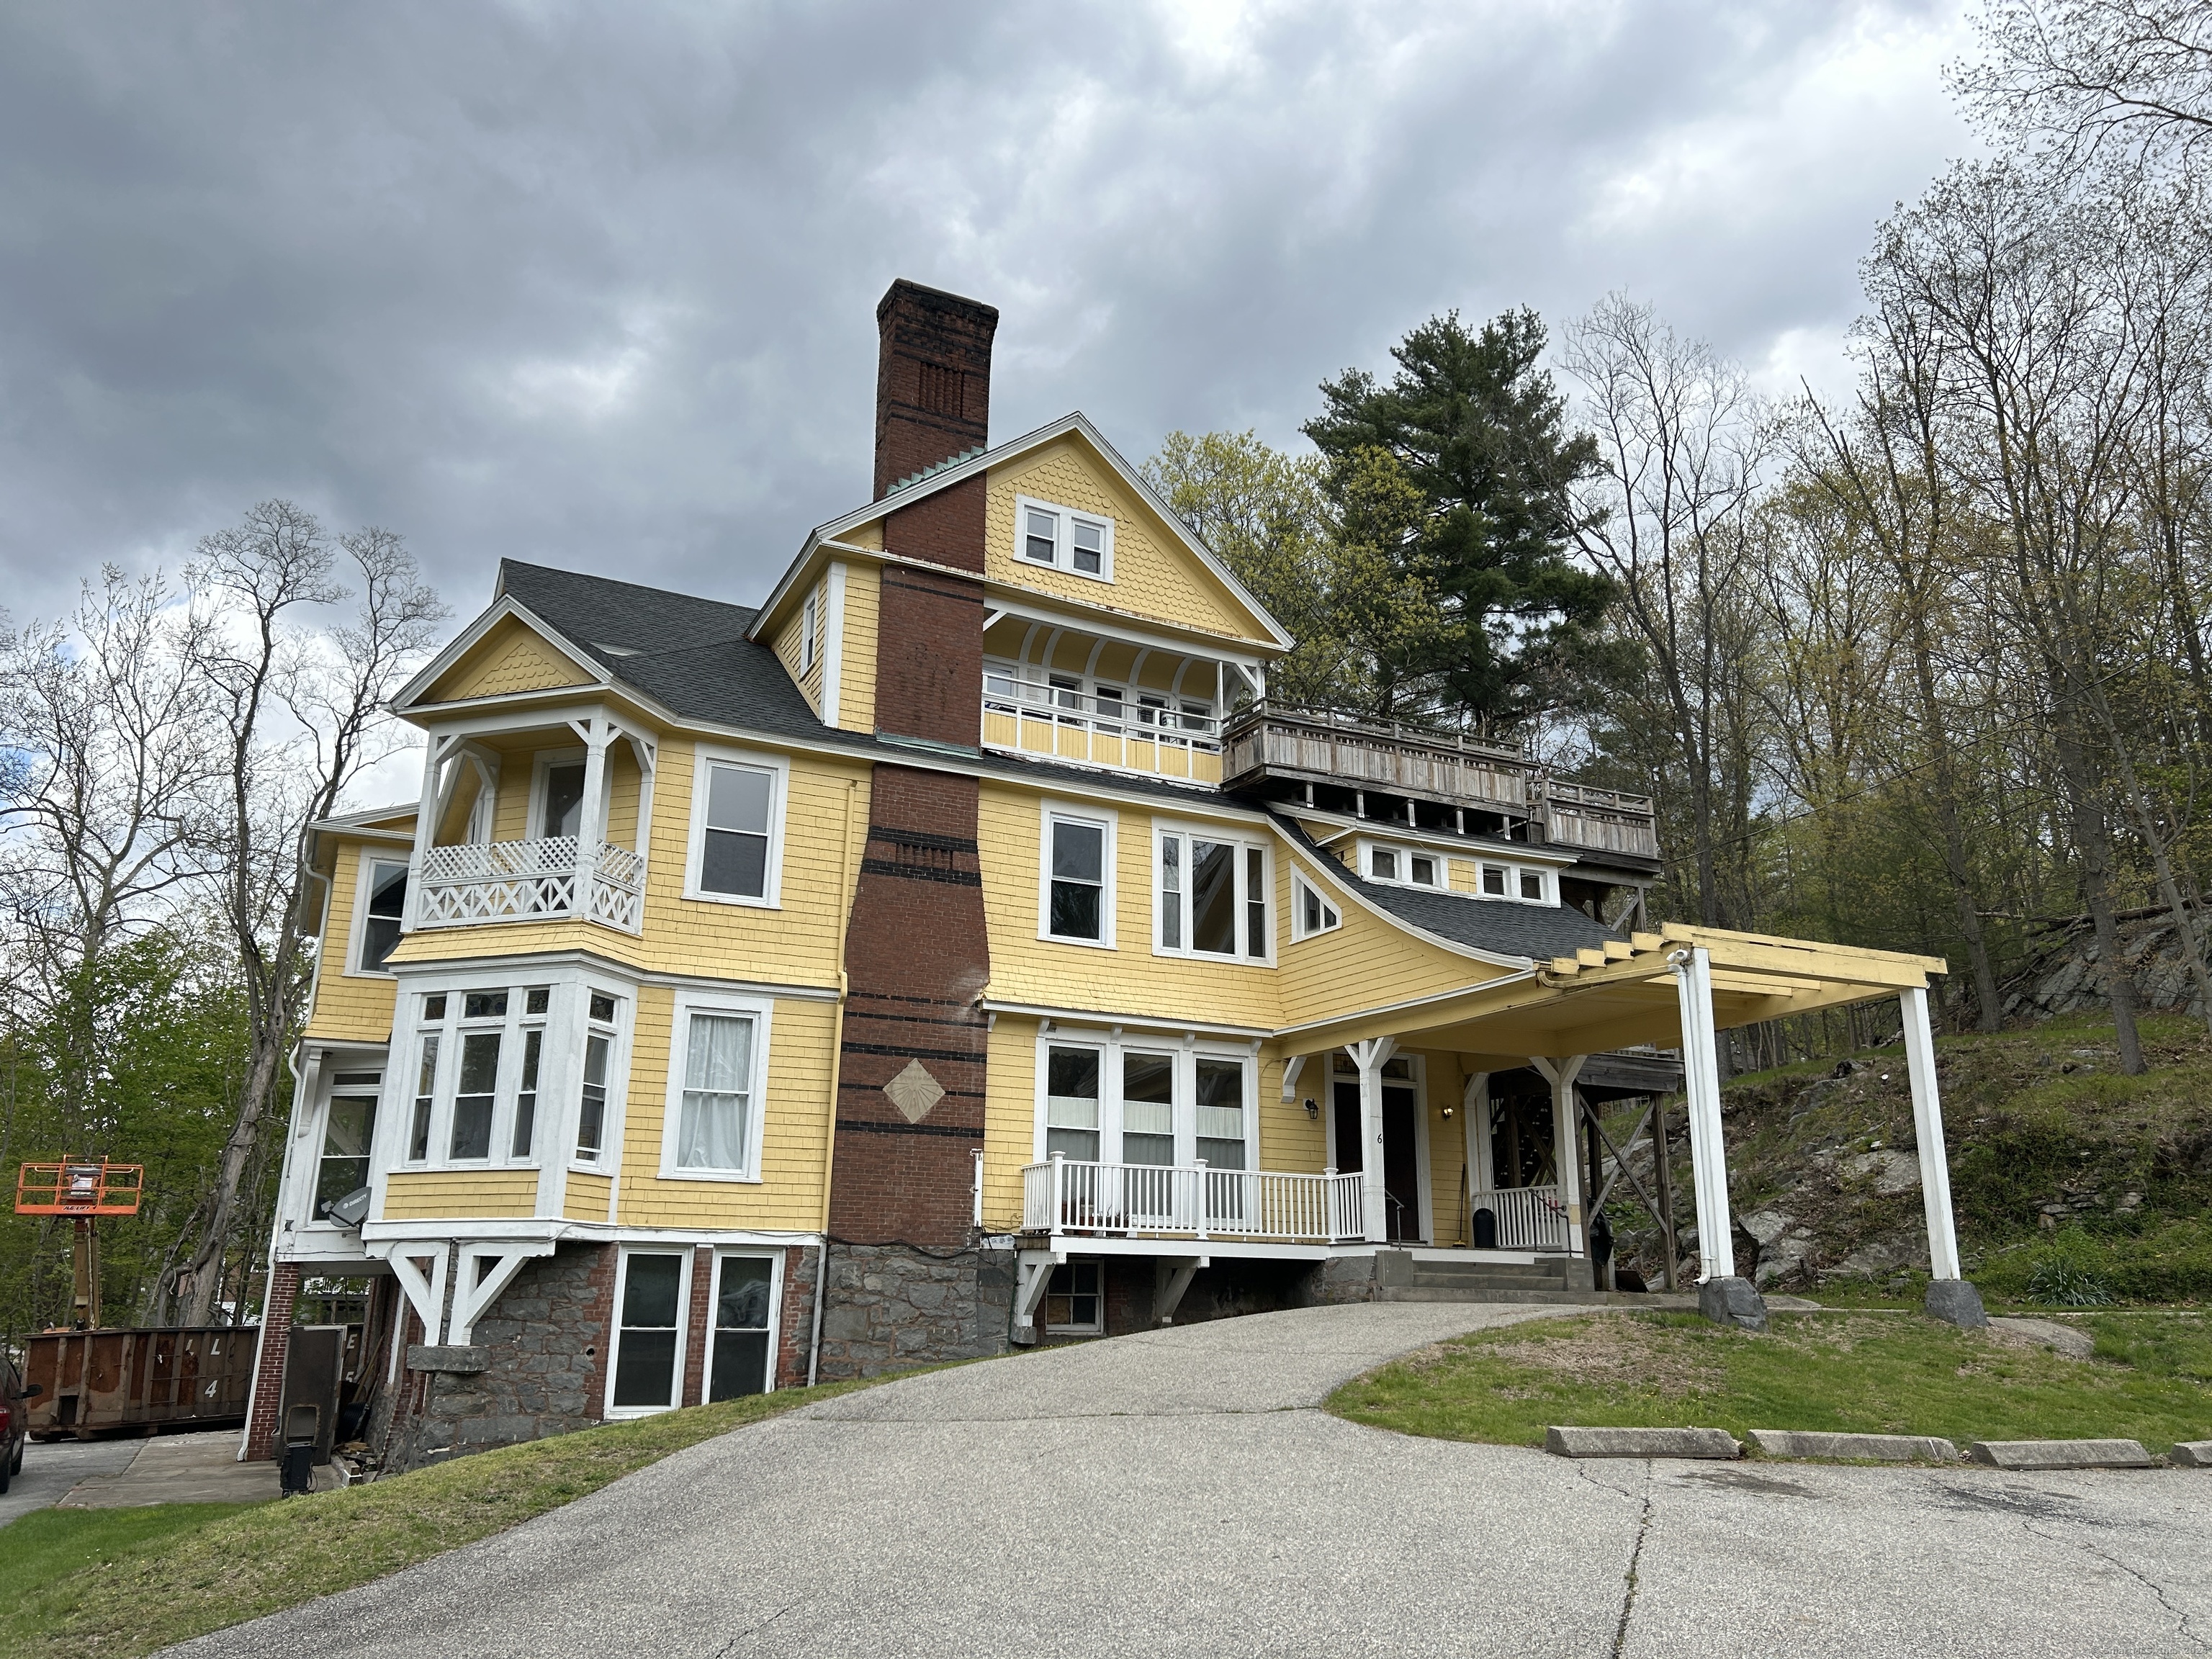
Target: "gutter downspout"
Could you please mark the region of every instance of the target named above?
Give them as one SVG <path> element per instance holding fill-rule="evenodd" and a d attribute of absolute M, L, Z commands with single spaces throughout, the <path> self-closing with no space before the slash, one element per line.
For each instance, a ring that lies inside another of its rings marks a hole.
<path fill-rule="evenodd" d="M 806 1383 L 809 1388 L 816 1385 L 827 1282 L 830 1194 L 834 1167 L 836 1124 L 842 1081 L 842 1033 L 849 985 L 841 941 L 837 973 L 838 993 L 834 1012 L 829 1117 L 825 1143 L 822 1204 L 822 1238 L 817 1249 L 817 1285 L 813 1301 Z M 841 851 L 841 895 L 846 898 L 848 927 L 853 896 L 850 892 L 852 807 L 860 781 L 848 780 Z"/>

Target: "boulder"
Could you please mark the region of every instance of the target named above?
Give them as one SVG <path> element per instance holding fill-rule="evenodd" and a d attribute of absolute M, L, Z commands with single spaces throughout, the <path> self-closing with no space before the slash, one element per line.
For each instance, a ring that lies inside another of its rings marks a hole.
<path fill-rule="evenodd" d="M 1698 1288 L 1699 1312 L 1711 1322 L 1755 1332 L 1765 1332 L 1768 1324 L 1766 1305 L 1753 1282 L 1737 1275 L 1707 1279 Z"/>
<path fill-rule="evenodd" d="M 1925 1311 L 1933 1317 L 1966 1329 L 1985 1328 L 1990 1322 L 1975 1285 L 1963 1279 L 1932 1279 L 1928 1286 L 1924 1304 Z"/>

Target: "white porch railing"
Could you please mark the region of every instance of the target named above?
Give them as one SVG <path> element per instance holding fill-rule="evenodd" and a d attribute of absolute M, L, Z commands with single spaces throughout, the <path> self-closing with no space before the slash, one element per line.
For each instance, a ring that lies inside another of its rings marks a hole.
<path fill-rule="evenodd" d="M 985 747 L 1099 767 L 1212 783 L 1220 780 L 1219 721 L 1212 715 L 1117 696 L 1103 697 L 987 672 L 982 702 L 982 743 Z"/>
<path fill-rule="evenodd" d="M 418 927 L 439 927 L 576 915 L 578 889 L 583 877 L 577 837 L 565 836 L 518 842 L 469 843 L 431 848 L 423 854 L 416 918 Z M 633 933 L 641 933 L 646 860 L 635 850 L 603 842 L 596 846 L 580 915 L 586 919 Z"/>
<path fill-rule="evenodd" d="M 1203 1163 L 1188 1166 L 1092 1163 L 1056 1158 L 1024 1168 L 1024 1231 L 1035 1233 L 1181 1237 L 1291 1243 L 1324 1243 L 1357 1240 L 1364 1236 L 1359 1175 L 1210 1170 Z"/>
<path fill-rule="evenodd" d="M 1472 1218 L 1474 1212 L 1488 1207 L 1498 1220 L 1497 1249 L 1518 1250 L 1564 1250 L 1567 1246 L 1566 1215 L 1555 1186 L 1478 1190 L 1471 1194 L 1469 1240 L 1474 1237 Z"/>

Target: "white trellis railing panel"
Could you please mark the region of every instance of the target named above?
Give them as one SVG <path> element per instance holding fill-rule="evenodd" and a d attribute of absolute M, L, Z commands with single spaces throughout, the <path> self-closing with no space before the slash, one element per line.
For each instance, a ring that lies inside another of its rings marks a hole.
<path fill-rule="evenodd" d="M 582 875 L 578 838 L 565 836 L 516 842 L 482 842 L 432 848 L 423 854 L 416 925 L 428 928 L 571 916 L 579 914 L 577 894 Z M 635 850 L 602 842 L 596 848 L 582 915 L 588 920 L 634 933 L 641 932 L 646 860 Z"/>

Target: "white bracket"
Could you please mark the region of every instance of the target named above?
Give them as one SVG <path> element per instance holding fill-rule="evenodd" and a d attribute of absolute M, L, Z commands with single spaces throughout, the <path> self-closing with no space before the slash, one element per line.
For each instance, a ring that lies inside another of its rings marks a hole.
<path fill-rule="evenodd" d="M 460 1249 L 461 1277 L 456 1287 L 448 1340 L 454 1346 L 467 1346 L 472 1339 L 474 1324 L 494 1304 L 528 1260 L 554 1253 L 551 1243 L 466 1244 Z"/>

